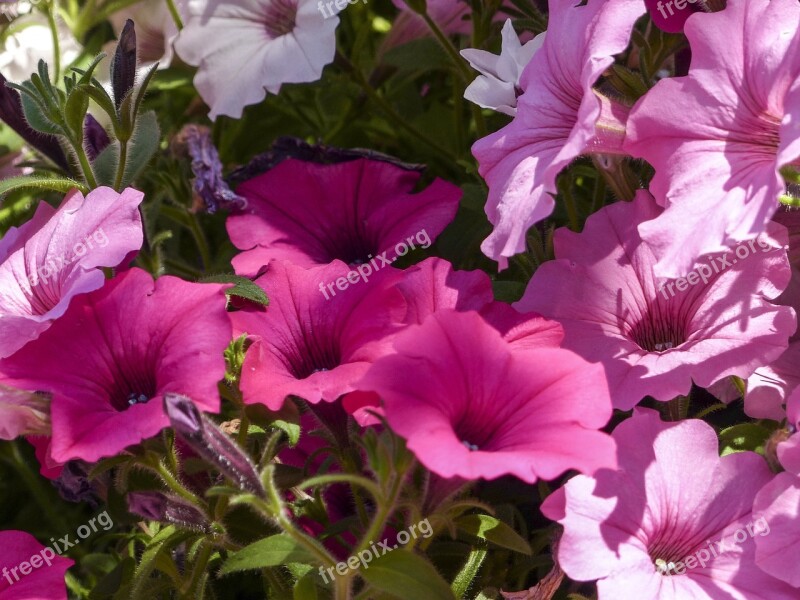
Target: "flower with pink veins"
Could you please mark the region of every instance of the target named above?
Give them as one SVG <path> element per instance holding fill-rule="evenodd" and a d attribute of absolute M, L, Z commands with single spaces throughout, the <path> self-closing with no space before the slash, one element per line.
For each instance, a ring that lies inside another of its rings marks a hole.
<path fill-rule="evenodd" d="M 318 0 L 242 0 L 235 2 L 220 0 L 188 0 L 188 18 L 174 45 L 175 51 L 184 61 L 199 68 L 193 83 L 203 99 L 210 107 L 211 120 L 221 115 L 240 118 L 244 107 L 261 102 L 267 93 L 277 94 L 284 83 L 312 82 L 320 79 L 324 66 L 332 62 L 335 52 L 335 31 L 340 19 L 334 15 L 327 19 L 318 8 Z"/>
<path fill-rule="evenodd" d="M 725 9 L 714 13 L 696 13 L 689 18 L 684 29 L 692 50 L 692 61 L 688 76 L 661 80 L 631 110 L 625 147 L 633 156 L 645 158 L 657 170 L 650 188 L 666 209 L 659 219 L 641 225 L 642 238 L 654 248 L 658 261 L 656 267 L 659 277 L 685 276 L 699 256 L 718 251 L 762 232 L 777 209 L 779 196 L 787 189 L 779 170 L 786 165 L 800 166 L 800 35 L 800 4 L 795 0 L 729 0 Z"/>
<path fill-rule="evenodd" d="M 0 559 L 0 600 L 67 600 L 68 596 L 65 581 L 66 570 L 75 564 L 71 559 L 58 555 L 50 548 L 46 548 L 27 532 L 8 530 L 0 532 L 0 545 L 3 549 Z M 29 570 L 27 575 L 18 568 L 23 563 L 28 563 Z M 29 568 L 36 562 L 41 566 L 37 568 Z M 31 561 L 32 557 L 39 557 L 36 561 Z"/>
<path fill-rule="evenodd" d="M 777 475 L 758 492 L 754 502 L 754 512 L 770 524 L 770 535 L 755 538 L 756 549 L 755 556 L 756 564 L 765 572 L 795 587 L 792 598 L 797 598 L 799 594 L 796 588 L 800 588 L 800 571 L 797 567 L 800 557 L 800 478 L 795 474 L 784 472 Z"/>
<path fill-rule="evenodd" d="M 599 470 L 593 477 L 578 475 L 544 501 L 542 512 L 565 527 L 558 548 L 558 563 L 570 578 L 577 581 L 596 581 L 600 600 L 788 600 L 797 598 L 796 590 L 766 574 L 755 564 L 756 540 L 770 533 L 775 525 L 753 510 L 753 501 L 759 489 L 773 478 L 764 458 L 753 452 L 739 452 L 719 458 L 717 433 L 700 419 L 664 424 L 655 411 L 637 408 L 633 417 L 620 424 L 612 434 L 618 448 L 619 470 Z"/>
<path fill-rule="evenodd" d="M 324 164 L 288 159 L 263 174 L 245 182 L 235 191 L 247 200 L 248 210 L 228 218 L 227 227 L 232 243 L 244 251 L 232 260 L 237 273 L 252 275 L 272 259 L 288 260 L 302 266 L 324 265 L 338 259 L 349 264 L 372 264 L 380 268 L 392 263 L 398 254 L 414 248 L 427 248 L 455 216 L 461 195 L 460 188 L 438 178 L 422 191 L 412 192 L 422 176 L 419 172 L 382 161 L 363 158 L 334 164 Z"/>
<path fill-rule="evenodd" d="M 489 108 L 513 117 L 516 113 L 517 97 L 524 91 L 520 86 L 520 79 L 524 69 L 544 41 L 545 33 L 541 33 L 523 45 L 513 27 L 511 20 L 507 19 L 502 29 L 502 43 L 500 56 L 489 52 L 472 48 L 461 50 L 461 54 L 480 75 L 465 89 L 464 98 L 484 108 Z"/>
<path fill-rule="evenodd" d="M 589 152 L 620 152 L 627 108 L 600 96 L 593 88 L 599 77 L 614 61 L 614 56 L 627 48 L 634 23 L 644 12 L 643 0 L 589 0 L 588 4 L 581 6 L 567 0 L 550 0 L 550 14 L 546 39 L 523 72 L 519 86 L 525 91 L 518 99 L 516 118 L 506 127 L 479 140 L 473 146 L 473 153 L 480 164 L 479 172 L 490 186 L 486 212 L 495 229 L 482 244 L 482 251 L 505 268 L 508 258 L 525 250 L 525 234 L 532 225 L 550 215 L 553 209 L 557 174 L 579 155 Z"/>
<path fill-rule="evenodd" d="M 443 478 L 493 479 L 510 473 L 531 484 L 540 479 L 553 479 L 571 468 L 585 472 L 616 465 L 615 448 L 609 436 L 599 431 L 611 417 L 611 406 L 602 370 L 568 351 L 548 346 L 534 349 L 516 349 L 474 311 L 441 310 L 431 315 L 422 325 L 413 325 L 396 337 L 395 352 L 377 361 L 358 385 L 359 390 L 376 392 L 383 401 L 384 413 L 391 429 L 407 440 L 408 447 L 426 467 Z"/>
<path fill-rule="evenodd" d="M 144 194 L 130 188 L 120 194 L 109 188 L 101 187 L 84 196 L 76 190 L 68 194 L 57 210 L 41 201 L 32 219 L 18 228 L 11 228 L 0 241 L 0 358 L 9 356 L 40 335 L 64 313 L 74 297 L 101 287 L 106 279 L 101 267 L 116 267 L 130 253 L 139 250 L 143 240 L 142 223 L 138 208 Z"/>
<path fill-rule="evenodd" d="M 363 375 L 375 359 L 391 351 L 390 336 L 401 327 L 406 308 L 402 295 L 396 290 L 397 272 L 389 269 L 380 272 L 368 284 L 360 280 L 349 284 L 346 278 L 349 270 L 342 261 L 333 261 L 330 265 L 307 269 L 283 261 L 274 261 L 256 282 L 266 293 L 270 300 L 269 306 L 263 311 L 242 310 L 231 314 L 236 334 L 247 333 L 252 340 L 243 364 L 240 386 L 246 403 L 262 403 L 272 410 L 280 409 L 288 395 L 298 396 L 311 403 L 331 402 L 356 389 L 354 385 Z M 341 282 L 345 290 L 335 289 L 335 294 L 326 296 L 322 293 L 325 285 L 333 282 Z"/>
<path fill-rule="evenodd" d="M 100 289 L 77 298 L 62 317 L 34 342 L 0 363 L 0 384 L 51 394 L 52 437 L 50 455 L 56 463 L 78 458 L 91 462 L 118 453 L 127 447 L 155 435 L 170 423 L 162 405 L 163 393 L 171 392 L 188 396 L 203 410 L 215 413 L 219 408 L 218 383 L 225 374 L 224 351 L 231 339 L 231 325 L 225 309 L 225 297 L 221 285 L 190 283 L 171 276 L 164 276 L 155 281 L 144 271 L 134 268 L 110 280 Z"/>
<path fill-rule="evenodd" d="M 564 346 L 590 361 L 604 364 L 615 408 L 628 411 L 647 395 L 666 402 L 691 390 L 692 381 L 705 388 L 730 375 L 747 378 L 756 368 L 777 358 L 787 348 L 789 336 L 795 331 L 795 314 L 791 308 L 770 303 L 789 284 L 790 270 L 785 250 L 786 229 L 776 224 L 756 240 L 722 256 L 713 255 L 711 262 L 699 263 L 689 279 L 660 286 L 653 270 L 656 258 L 639 236 L 636 226 L 659 216 L 663 211 L 648 192 L 641 190 L 634 201 L 613 203 L 591 216 L 580 235 L 563 228 L 556 231 L 554 241 L 556 260 L 545 263 L 535 272 L 522 299 L 515 306 L 521 310 L 530 310 L 561 323 L 565 333 Z"/>

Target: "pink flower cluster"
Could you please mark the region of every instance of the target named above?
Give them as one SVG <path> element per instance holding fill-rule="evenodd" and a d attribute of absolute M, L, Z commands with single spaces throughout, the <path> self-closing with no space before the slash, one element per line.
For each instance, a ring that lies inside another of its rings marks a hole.
<path fill-rule="evenodd" d="M 486 212 L 493 229 L 481 248 L 503 268 L 526 247 L 527 230 L 549 217 L 556 206 L 557 176 L 580 156 L 591 155 L 601 165 L 610 155 L 648 160 L 656 172 L 648 187 L 589 215 L 581 232 L 563 228 L 553 234 L 554 259 L 540 265 L 513 307 L 494 298 L 491 278 L 484 271 L 459 271 L 442 258 L 422 254 L 456 217 L 462 190 L 438 178 L 423 187 L 419 170 L 381 158 L 355 157 L 325 162 L 289 158 L 238 186 L 235 194 L 246 201 L 226 221 L 237 275 L 251 279 L 269 298 L 268 306 L 227 302 L 225 284 L 191 282 L 129 266 L 142 244 L 141 192 L 100 187 L 85 195 L 71 191 L 57 210 L 42 202 L 31 220 L 0 239 L 0 437 L 43 436 L 42 467 L 54 468 L 76 458 L 92 462 L 121 453 L 169 427 L 164 396 L 188 396 L 204 413 L 220 412 L 219 382 L 226 375 L 225 349 L 238 336 L 248 339 L 239 384 L 243 402 L 277 411 L 296 398 L 316 406 L 339 404 L 363 427 L 390 427 L 430 473 L 454 481 L 490 480 L 510 475 L 530 484 L 574 474 L 545 500 L 541 512 L 563 529 L 556 556 L 561 569 L 574 581 L 596 581 L 600 600 L 787 600 L 800 597 L 800 342 L 796 329 L 800 297 L 800 218 L 779 208 L 792 191 L 783 176 L 800 171 L 800 4 L 795 0 L 730 0 L 721 12 L 694 11 L 684 21 L 693 61 L 685 77 L 664 77 L 632 106 L 623 106 L 601 86 L 617 55 L 625 51 L 646 5 L 642 0 L 550 0 L 548 31 L 521 74 L 519 98 L 510 124 L 476 142 L 473 151 L 489 189 Z M 641 402 L 678 402 L 696 386 L 723 394 L 730 381 L 744 383 L 746 414 L 779 422 L 773 466 L 753 450 L 720 455 L 717 431 L 699 418 L 667 422 Z M 266 82 L 253 94 L 205 72 L 229 50 L 219 39 L 206 57 L 193 53 L 193 40 L 243 17 L 230 6 L 200 11 L 191 0 L 189 26 L 176 50 L 201 67 L 197 86 L 217 101 L 216 114 L 241 113 L 236 96 L 253 103 L 281 82 Z M 387 264 L 341 294 L 319 292 L 417 235 L 425 231 L 427 244 L 410 252 L 405 268 Z M 37 544 L 19 532 L 5 532 L 9 563 L 33 554 Z M 75 245 L 101 229 L 109 242 L 72 257 Z M 291 7 L 300 33 L 316 10 L 303 0 Z M 69 561 L 60 558 L 56 569 L 24 585 L 50 587 Z M 322 51 L 309 59 L 307 80 L 329 59 Z M 44 279 L 35 275 L 49 261 L 64 266 Z M 732 248 L 750 242 L 753 251 L 731 258 Z M 263 30 L 271 40 L 285 34 Z"/>

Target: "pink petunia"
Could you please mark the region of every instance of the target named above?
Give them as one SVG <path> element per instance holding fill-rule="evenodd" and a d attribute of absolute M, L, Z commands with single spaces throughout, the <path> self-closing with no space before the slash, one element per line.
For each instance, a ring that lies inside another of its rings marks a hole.
<path fill-rule="evenodd" d="M 0 385 L 0 440 L 12 440 L 20 436 L 35 435 L 45 435 L 50 433 L 49 399 L 40 394 L 19 390 Z"/>
<path fill-rule="evenodd" d="M 592 88 L 600 76 L 614 61 L 614 57 L 628 46 L 633 24 L 645 12 L 642 0 L 591 0 L 585 5 L 563 0 L 550 0 L 550 14 L 546 39 L 523 72 L 519 86 L 526 91 L 518 99 L 516 116 L 510 125 L 474 143 L 473 152 L 480 164 L 480 173 L 490 186 L 486 212 L 495 229 L 482 245 L 483 252 L 505 267 L 507 258 L 525 250 L 525 235 L 529 228 L 552 213 L 557 174 L 579 155 L 589 152 L 620 152 L 627 109 L 600 97 Z"/>
<path fill-rule="evenodd" d="M 214 412 L 219 409 L 218 382 L 225 374 L 224 351 L 231 339 L 231 325 L 225 309 L 225 297 L 220 284 L 193 284 L 167 275 L 154 282 L 150 275 L 139 269 L 132 269 L 107 282 L 101 289 L 76 299 L 64 315 L 37 340 L 7 359 L 0 361 L 0 383 L 32 391 L 41 390 L 51 394 L 52 441 L 49 455 L 59 463 L 78 457 L 90 462 L 111 455 L 156 434 L 169 424 L 162 405 L 162 394 L 169 392 L 188 395 L 204 410 Z"/>
<path fill-rule="evenodd" d="M 718 251 L 762 232 L 777 209 L 779 196 L 787 187 L 778 170 L 788 164 L 800 165 L 800 35 L 800 4 L 795 0 L 730 0 L 722 12 L 693 14 L 684 28 L 692 50 L 692 61 L 688 76 L 662 80 L 636 104 L 630 115 L 625 147 L 633 156 L 646 158 L 657 170 L 650 189 L 667 209 L 657 220 L 641 225 L 642 237 L 655 249 L 659 277 L 685 276 L 699 256 Z"/>
<path fill-rule="evenodd" d="M 286 262 L 274 261 L 256 283 L 265 290 L 271 302 L 265 311 L 241 311 L 231 314 L 235 331 L 247 333 L 253 341 L 247 352 L 243 366 L 240 386 L 246 403 L 262 403 L 272 410 L 280 409 L 288 395 L 298 396 L 312 403 L 336 401 L 341 395 L 354 391 L 354 385 L 363 375 L 375 359 L 391 350 L 390 336 L 401 327 L 406 308 L 403 298 L 396 288 L 397 272 L 389 268 L 381 272 L 368 283 L 347 281 L 348 266 L 337 260 L 326 266 L 307 269 Z M 327 297 L 322 293 L 329 282 L 342 282 L 346 287 Z"/>
<path fill-rule="evenodd" d="M 41 201 L 33 218 L 18 228 L 11 228 L 0 241 L 0 359 L 9 356 L 37 337 L 65 312 L 73 297 L 102 287 L 105 277 L 100 267 L 115 267 L 130 253 L 139 249 L 143 239 L 141 216 L 138 209 L 144 194 L 129 188 L 120 194 L 109 188 L 101 187 L 84 196 L 76 190 L 67 195 L 57 210 Z"/>
<path fill-rule="evenodd" d="M 3 550 L 0 554 L 0 600 L 67 600 L 67 591 L 65 583 L 65 572 L 75 563 L 70 559 L 58 555 L 49 547 L 44 547 L 32 536 L 25 531 L 0 531 L 0 546 Z"/>
<path fill-rule="evenodd" d="M 325 264 L 337 259 L 360 267 L 367 275 L 392 263 L 396 257 L 418 248 L 427 248 L 455 215 L 461 195 L 459 188 L 438 178 L 423 191 L 413 192 L 421 173 L 378 160 L 361 159 L 325 165 L 288 158 L 265 173 L 241 184 L 236 191 L 248 201 L 247 212 L 229 217 L 227 227 L 233 245 L 244 251 L 232 260 L 237 272 L 252 275 L 272 259 L 288 260 L 303 267 Z"/>
<path fill-rule="evenodd" d="M 755 562 L 763 571 L 787 583 L 796 588 L 800 588 L 800 571 L 797 567 L 800 557 L 800 477 L 790 473 L 780 473 L 759 491 L 754 501 L 754 512 L 770 524 L 770 535 L 756 538 Z M 795 588 L 791 598 L 797 598 L 799 594 Z"/>
<path fill-rule="evenodd" d="M 777 448 L 777 456 L 782 466 L 788 471 L 796 475 L 800 476 L 800 433 L 797 432 L 800 427 L 800 389 L 796 389 L 789 397 L 787 401 L 786 410 L 787 426 L 790 436 L 787 440 L 779 444 Z"/>
<path fill-rule="evenodd" d="M 655 411 L 638 408 L 633 417 L 620 424 L 612 434 L 618 448 L 619 470 L 599 470 L 593 477 L 578 475 L 544 501 L 542 512 L 565 527 L 558 548 L 558 563 L 569 577 L 577 581 L 598 581 L 599 600 L 722 600 L 789 600 L 797 597 L 796 591 L 765 573 L 755 564 L 756 545 L 774 535 L 777 523 L 753 511 L 754 496 L 773 477 L 764 458 L 752 452 L 735 453 L 719 458 L 717 433 L 700 419 L 664 424 Z"/>
<path fill-rule="evenodd" d="M 656 260 L 650 248 L 640 239 L 636 226 L 659 216 L 663 210 L 646 191 L 640 191 L 635 201 L 615 203 L 590 216 L 581 235 L 562 228 L 556 232 L 554 242 L 557 260 L 544 263 L 535 273 L 517 309 L 532 310 L 563 325 L 565 333 L 564 346 L 605 367 L 615 408 L 629 410 L 647 395 L 665 401 L 689 392 L 693 381 L 705 388 L 728 376 L 749 377 L 756 368 L 777 358 L 787 347 L 789 337 L 795 330 L 795 314 L 791 308 L 770 303 L 789 283 L 790 271 L 785 250 L 785 229 L 774 224 L 767 233 L 722 255 L 714 255 L 697 265 L 688 278 L 659 285 L 653 270 Z"/>
<path fill-rule="evenodd" d="M 539 479 L 552 479 L 572 468 L 587 472 L 616 464 L 614 446 L 609 436 L 600 431 L 612 414 L 601 370 L 568 351 L 545 344 L 541 348 L 516 350 L 477 313 L 442 310 L 431 315 L 422 325 L 411 326 L 395 339 L 396 352 L 377 361 L 358 385 L 360 390 L 376 392 L 382 399 L 386 419 L 393 430 L 407 440 L 408 447 L 427 468 L 444 478 L 493 479 L 510 473 L 531 484 Z"/>

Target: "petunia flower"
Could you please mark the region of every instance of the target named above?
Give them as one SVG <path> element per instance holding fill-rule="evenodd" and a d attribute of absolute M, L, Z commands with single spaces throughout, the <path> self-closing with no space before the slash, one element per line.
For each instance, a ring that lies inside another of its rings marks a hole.
<path fill-rule="evenodd" d="M 502 41 L 501 52 L 499 56 L 486 51 L 475 49 L 461 49 L 461 55 L 468 60 L 473 68 L 481 73 L 465 90 L 464 98 L 482 107 L 492 109 L 511 116 L 516 115 L 517 96 L 523 93 L 524 89 L 520 87 L 522 72 L 533 56 L 544 42 L 544 32 L 522 45 L 514 29 L 511 20 L 507 19 L 502 29 Z"/>
<path fill-rule="evenodd" d="M 0 600 L 68 600 L 65 582 L 66 571 L 75 563 L 70 559 L 59 555 L 50 547 L 43 546 L 28 532 L 8 530 L 0 532 L 0 545 L 3 549 L 0 559 Z"/>
<path fill-rule="evenodd" d="M 38 61 L 43 60 L 49 65 L 53 65 L 54 61 L 53 31 L 50 26 L 46 13 L 34 9 L 14 20 L 14 27 L 9 29 L 9 34 L 2 39 L 3 48 L 0 52 L 0 73 L 13 83 L 21 83 L 29 79 L 37 70 Z M 60 62 L 65 68 L 78 58 L 82 51 L 82 47 L 72 34 L 69 28 L 59 15 L 55 15 L 54 25 L 58 37 Z"/>
<path fill-rule="evenodd" d="M 515 306 L 521 310 L 532 310 L 563 325 L 565 333 L 564 346 L 605 367 L 615 408 L 627 411 L 648 395 L 664 402 L 689 391 L 693 381 L 705 388 L 730 375 L 746 378 L 758 367 L 778 357 L 785 350 L 796 325 L 793 309 L 770 303 L 789 283 L 790 271 L 785 251 L 785 230 L 778 225 L 771 227 L 772 235 L 765 234 L 722 255 L 714 255 L 706 262 L 699 262 L 688 278 L 659 285 L 653 270 L 655 258 L 647 245 L 643 244 L 636 230 L 639 223 L 656 218 L 663 211 L 648 192 L 641 190 L 634 202 L 613 203 L 590 217 L 581 235 L 562 228 L 556 232 L 554 241 L 556 260 L 547 262 L 536 271 L 522 299 Z"/>
<path fill-rule="evenodd" d="M 49 435 L 50 431 L 49 404 L 49 399 L 39 394 L 15 389 L 0 385 L 0 440 L 12 440 L 20 436 L 34 435 Z"/>
<path fill-rule="evenodd" d="M 793 595 L 786 597 L 797 598 L 799 593 L 796 588 L 800 588 L 800 571 L 796 568 L 800 557 L 800 477 L 791 473 L 780 473 L 760 489 L 754 501 L 753 511 L 770 524 L 771 531 L 768 536 L 756 537 L 755 562 L 762 570 L 776 578 L 786 582 L 794 588 Z"/>
<path fill-rule="evenodd" d="M 0 363 L 0 383 L 29 391 L 41 390 L 51 394 L 52 439 L 49 454 L 57 463 L 80 457 L 88 462 L 111 455 L 154 435 L 170 424 L 161 402 L 166 392 L 188 395 L 202 410 L 216 412 L 219 407 L 218 382 L 225 374 L 224 351 L 231 338 L 231 325 L 225 310 L 225 297 L 219 284 L 193 284 L 167 275 L 155 281 L 144 271 L 134 268 L 107 282 L 103 288 L 77 298 L 62 317 L 34 342 Z"/>
<path fill-rule="evenodd" d="M 489 185 L 486 212 L 495 229 L 482 244 L 482 251 L 505 267 L 507 258 L 525 250 L 525 235 L 529 228 L 552 213 L 558 173 L 579 155 L 589 152 L 620 152 L 627 108 L 598 95 L 593 88 L 600 75 L 614 62 L 614 57 L 628 46 L 633 24 L 645 12 L 642 0 L 590 0 L 586 5 L 560 0 L 550 0 L 550 14 L 546 39 L 522 73 L 520 88 L 526 91 L 518 98 L 516 115 L 511 124 L 474 143 L 472 150 L 480 165 L 479 171 Z"/>
<path fill-rule="evenodd" d="M 247 333 L 252 340 L 243 364 L 240 386 L 246 403 L 262 403 L 272 410 L 279 410 L 288 395 L 298 396 L 311 403 L 332 402 L 344 394 L 354 391 L 354 385 L 363 375 L 375 359 L 391 350 L 389 336 L 401 327 L 406 307 L 403 298 L 394 286 L 398 273 L 387 268 L 368 283 L 346 278 L 351 272 L 342 261 L 334 261 L 328 266 L 306 269 L 287 262 L 274 261 L 256 283 L 265 290 L 271 302 L 265 311 L 240 311 L 231 314 L 236 334 Z M 332 296 L 322 293 L 328 283 L 341 284 Z"/>
<path fill-rule="evenodd" d="M 615 449 L 609 436 L 599 431 L 612 415 L 602 370 L 566 350 L 550 347 L 516 350 L 477 313 L 445 310 L 432 314 L 422 325 L 413 325 L 396 337 L 395 352 L 376 361 L 357 388 L 379 394 L 389 426 L 407 441 L 408 447 L 425 467 L 444 478 L 492 479 L 511 473 L 530 484 L 540 479 L 553 479 L 569 469 L 591 472 L 601 467 L 616 466 Z"/>
<path fill-rule="evenodd" d="M 620 424 L 612 434 L 618 448 L 619 470 L 599 470 L 594 476 L 578 475 L 549 497 L 541 507 L 544 515 L 564 525 L 557 553 L 559 565 L 575 581 L 596 581 L 600 600 L 636 599 L 641 600 L 788 600 L 796 597 L 796 591 L 765 573 L 755 564 L 756 545 L 774 535 L 778 524 L 753 510 L 754 496 L 773 477 L 764 458 L 753 452 L 739 452 L 719 458 L 717 436 L 713 428 L 699 419 L 664 424 L 655 411 L 638 408 L 633 417 Z"/>
<path fill-rule="evenodd" d="M 109 188 L 101 187 L 84 196 L 76 190 L 68 194 L 57 210 L 41 201 L 33 218 L 18 228 L 11 228 L 0 241 L 0 358 L 9 356 L 42 333 L 65 312 L 74 297 L 101 287 L 106 278 L 100 267 L 115 267 L 130 253 L 139 249 L 143 238 L 141 217 L 138 208 L 143 198 L 143 193 L 129 188 L 120 194 Z"/>
<path fill-rule="evenodd" d="M 247 212 L 229 217 L 227 227 L 232 243 L 244 251 L 232 260 L 237 273 L 253 275 L 271 259 L 287 260 L 302 266 L 327 264 L 336 259 L 358 266 L 361 271 L 372 273 L 393 263 L 396 258 L 418 248 L 427 248 L 455 215 L 461 195 L 459 188 L 438 178 L 424 190 L 412 193 L 420 178 L 420 172 L 379 160 L 361 159 L 325 165 L 288 158 L 265 173 L 237 186 L 236 193 L 248 200 Z"/>
<path fill-rule="evenodd" d="M 688 76 L 663 79 L 637 103 L 630 115 L 625 150 L 650 162 L 656 171 L 650 190 L 667 209 L 659 219 L 641 225 L 642 238 L 656 250 L 658 276 L 675 277 L 685 275 L 700 256 L 723 249 L 761 233 L 778 207 L 778 198 L 787 188 L 779 170 L 786 165 L 800 166 L 800 46 L 800 5 L 794 0 L 730 0 L 722 12 L 693 14 L 684 27 L 693 55 Z"/>
<path fill-rule="evenodd" d="M 246 0 L 234 3 L 221 0 L 188 0 L 188 18 L 174 45 L 175 51 L 185 62 L 200 67 L 193 83 L 211 109 L 210 116 L 212 120 L 221 115 L 240 118 L 244 107 L 262 101 L 267 93 L 277 94 L 284 83 L 316 82 L 321 76 L 323 67 L 333 60 L 335 51 L 335 31 L 339 21 L 338 17 L 325 18 L 319 9 L 317 0 Z"/>
<path fill-rule="evenodd" d="M 786 414 L 788 434 L 788 439 L 777 445 L 777 456 L 782 466 L 788 471 L 796 475 L 800 476 L 800 433 L 797 432 L 800 428 L 800 389 L 796 389 L 789 397 L 786 404 Z"/>

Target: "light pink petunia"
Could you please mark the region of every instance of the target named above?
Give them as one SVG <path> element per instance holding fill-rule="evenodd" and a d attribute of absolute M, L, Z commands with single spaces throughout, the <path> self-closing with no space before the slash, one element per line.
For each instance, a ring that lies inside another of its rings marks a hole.
<path fill-rule="evenodd" d="M 167 275 L 154 282 L 150 275 L 139 269 L 132 269 L 107 282 L 101 289 L 76 299 L 61 319 L 38 339 L 9 358 L 0 361 L 0 383 L 32 391 L 41 390 L 51 394 L 52 442 L 49 455 L 59 463 L 78 457 L 90 462 L 111 455 L 156 434 L 170 423 L 163 409 L 162 395 L 167 392 L 187 395 L 204 410 L 214 412 L 219 409 L 218 383 L 225 374 L 224 351 L 231 339 L 231 325 L 225 309 L 225 296 L 220 285 L 190 283 Z"/>
<path fill-rule="evenodd" d="M 455 186 L 438 178 L 423 191 L 413 192 L 421 173 L 383 161 L 362 159 L 325 165 L 288 158 L 267 172 L 240 185 L 235 192 L 247 200 L 249 209 L 243 214 L 231 215 L 226 224 L 233 244 L 243 250 L 233 261 L 236 272 L 252 275 L 272 259 L 288 260 L 298 265 L 309 266 L 327 264 L 336 259 L 361 266 L 360 270 L 372 272 L 394 262 L 397 256 L 418 248 L 427 248 L 455 215 L 462 192 Z"/>
<path fill-rule="evenodd" d="M 262 102 L 267 92 L 277 94 L 284 83 L 316 82 L 321 76 L 323 67 L 333 60 L 335 51 L 335 31 L 339 21 L 336 11 L 327 18 L 318 6 L 318 0 L 242 0 L 235 2 L 223 0 L 188 0 L 188 18 L 174 45 L 175 51 L 186 62 L 199 68 L 193 83 L 209 107 L 211 120 L 222 114 L 239 119 L 245 106 Z"/>
<path fill-rule="evenodd" d="M 570 578 L 579 581 L 598 580 L 599 600 L 788 600 L 796 598 L 796 591 L 765 573 L 755 564 L 756 544 L 775 534 L 776 524 L 753 512 L 753 500 L 758 490 L 773 477 L 764 458 L 752 452 L 735 453 L 719 458 L 717 433 L 700 419 L 664 424 L 655 411 L 638 408 L 633 417 L 620 424 L 612 434 L 618 448 L 619 471 L 601 470 L 592 477 L 578 475 L 544 501 L 542 512 L 565 527 L 558 548 L 558 563 Z"/>
<path fill-rule="evenodd" d="M 84 196 L 76 190 L 67 195 L 57 210 L 41 201 L 33 218 L 18 228 L 11 228 L 0 241 L 0 358 L 9 356 L 37 337 L 65 312 L 75 296 L 102 287 L 105 277 L 100 267 L 115 267 L 130 253 L 139 249 L 143 241 L 142 222 L 138 207 L 144 197 L 142 193 L 129 188 L 120 194 L 109 188 L 101 187 Z"/>
<path fill-rule="evenodd" d="M 565 0 L 550 0 L 550 14 L 546 39 L 523 72 L 520 85 L 525 92 L 518 99 L 516 117 L 508 126 L 474 143 L 473 152 L 480 164 L 480 173 L 490 186 L 486 212 L 495 229 L 482 245 L 484 254 L 500 262 L 501 269 L 507 264 L 507 258 L 525 250 L 525 235 L 529 228 L 552 213 L 557 174 L 579 155 L 593 151 L 621 151 L 622 129 L 612 131 L 607 139 L 606 120 L 618 127 L 623 123 L 627 109 L 600 97 L 593 89 L 598 78 L 614 61 L 614 57 L 628 46 L 633 24 L 644 12 L 643 0 L 590 0 L 585 6 Z"/>
<path fill-rule="evenodd" d="M 288 395 L 298 396 L 312 403 L 335 401 L 342 395 L 355 390 L 354 383 L 360 379 L 375 359 L 391 350 L 390 335 L 401 327 L 407 305 L 395 286 L 399 273 L 387 268 L 369 282 L 347 282 L 348 266 L 337 260 L 326 266 L 307 269 L 286 262 L 274 261 L 256 283 L 264 289 L 271 302 L 265 311 L 239 311 L 231 315 L 236 333 L 247 333 L 253 341 L 247 352 L 242 369 L 241 388 L 246 403 L 262 403 L 272 410 L 279 410 Z M 327 297 L 322 293 L 325 283 L 342 282 L 344 290 L 337 289 L 335 295 Z"/>
<path fill-rule="evenodd" d="M 599 431 L 612 415 L 602 371 L 568 351 L 545 344 L 542 348 L 517 350 L 477 313 L 441 310 L 396 336 L 395 353 L 376 361 L 357 388 L 376 392 L 382 398 L 385 415 L 390 427 L 407 441 L 408 447 L 427 468 L 444 478 L 493 479 L 510 473 L 529 483 L 542 479 L 553 479 L 569 469 L 591 472 L 598 468 L 616 465 L 614 446 L 609 436 Z"/>
<path fill-rule="evenodd" d="M 779 444 L 777 448 L 777 455 L 781 464 L 787 471 L 800 476 L 800 433 L 797 432 L 800 428 L 800 389 L 796 389 L 789 397 L 787 401 L 786 410 L 787 426 L 790 436 L 787 440 Z"/>
<path fill-rule="evenodd" d="M 753 511 L 770 524 L 770 535 L 756 538 L 756 549 L 755 556 L 756 564 L 765 572 L 776 578 L 786 582 L 795 588 L 800 588 L 800 570 L 796 567 L 800 561 L 800 477 L 790 473 L 780 473 L 760 490 L 755 498 Z M 795 589 L 791 598 L 800 597 L 800 593 Z"/>
<path fill-rule="evenodd" d="M 0 440 L 12 440 L 20 436 L 35 435 L 50 435 L 49 399 L 43 395 L 15 389 L 0 385 Z"/>
<path fill-rule="evenodd" d="M 654 248 L 658 261 L 656 268 L 660 277 L 684 276 L 700 256 L 720 250 L 761 233 L 778 207 L 778 197 L 787 188 L 778 170 L 786 164 L 800 164 L 800 54 L 800 4 L 795 0 L 729 0 L 725 9 L 711 14 L 697 13 L 689 18 L 684 29 L 693 53 L 689 76 L 662 80 L 636 104 L 630 116 L 625 147 L 634 156 L 646 158 L 657 170 L 650 188 L 667 209 L 659 219 L 641 226 L 642 237 Z"/>
<path fill-rule="evenodd" d="M 637 225 L 658 216 L 662 210 L 648 192 L 642 190 L 633 202 L 613 203 L 590 217 L 581 235 L 563 228 L 556 231 L 554 242 L 557 260 L 545 263 L 536 271 L 517 309 L 531 310 L 562 323 L 565 333 L 564 346 L 593 362 L 601 362 L 605 368 L 615 408 L 629 410 L 647 395 L 665 401 L 689 392 L 693 381 L 705 388 L 730 375 L 746 378 L 759 366 L 777 358 L 787 347 L 789 337 L 795 330 L 795 314 L 791 308 L 770 303 L 789 282 L 790 272 L 785 250 L 785 229 L 775 224 L 772 237 L 766 234 L 723 255 L 716 255 L 699 264 L 687 279 L 660 286 L 653 271 L 655 256 L 638 236 Z"/>
<path fill-rule="evenodd" d="M 0 546 L 3 550 L 0 554 L 0 600 L 68 600 L 65 582 L 66 571 L 75 563 L 71 559 L 57 555 L 52 548 L 43 546 L 33 536 L 26 532 L 9 530 L 0 532 Z"/>

